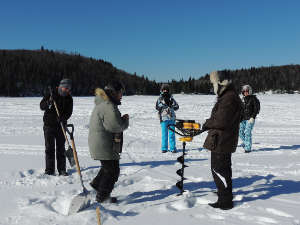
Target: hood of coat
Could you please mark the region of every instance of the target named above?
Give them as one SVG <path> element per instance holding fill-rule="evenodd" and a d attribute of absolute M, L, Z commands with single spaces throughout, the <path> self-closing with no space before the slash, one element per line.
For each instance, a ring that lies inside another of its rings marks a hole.
<path fill-rule="evenodd" d="M 103 89 L 99 88 L 96 88 L 95 91 L 95 100 L 94 100 L 96 105 L 97 105 L 103 102 L 104 101 L 109 101 L 109 98 Z"/>
<path fill-rule="evenodd" d="M 232 86 L 232 81 L 229 75 L 224 72 L 220 71 L 214 71 L 210 73 L 210 82 L 213 84 L 214 92 L 216 95 L 220 96 L 228 89 Z"/>

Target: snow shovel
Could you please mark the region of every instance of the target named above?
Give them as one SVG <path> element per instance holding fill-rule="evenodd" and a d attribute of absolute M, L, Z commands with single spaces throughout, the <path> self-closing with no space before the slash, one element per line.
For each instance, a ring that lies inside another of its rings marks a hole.
<path fill-rule="evenodd" d="M 74 160 L 72 147 L 71 147 L 67 136 L 66 133 L 64 125 L 62 121 L 59 121 L 60 125 L 61 125 L 62 131 L 65 137 L 65 141 L 66 140 L 68 145 L 68 149 L 65 152 L 65 154 L 68 160 L 71 167 L 73 167 L 75 165 L 75 161 Z M 53 98 L 53 92 L 51 87 L 50 86 L 48 87 L 49 89 L 53 104 L 54 104 L 55 108 L 58 118 L 60 118 L 60 114 L 56 103 L 54 99 Z"/>
<path fill-rule="evenodd" d="M 76 169 L 80 179 L 81 184 L 83 191 L 79 194 L 73 197 L 69 208 L 68 215 L 79 212 L 79 211 L 84 209 L 90 206 L 90 204 L 91 200 L 89 196 L 90 192 L 86 189 L 83 183 L 80 166 L 79 167 L 79 162 L 75 145 L 73 133 L 74 133 L 74 126 L 73 124 L 69 124 L 66 126 L 66 130 L 70 137 L 72 145 L 74 160 L 75 158 Z M 67 128 L 71 128 L 71 132 L 69 129 Z"/>

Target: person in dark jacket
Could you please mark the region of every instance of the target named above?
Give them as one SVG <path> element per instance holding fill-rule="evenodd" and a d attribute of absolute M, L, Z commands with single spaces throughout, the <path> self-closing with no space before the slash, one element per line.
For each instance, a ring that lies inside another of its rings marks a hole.
<path fill-rule="evenodd" d="M 73 110 L 73 99 L 71 95 L 71 86 L 72 84 L 70 79 L 63 79 L 60 83 L 58 88 L 53 91 L 53 96 L 50 96 L 49 90 L 44 96 L 40 103 L 40 109 L 45 111 L 43 118 L 44 126 L 43 126 L 45 142 L 45 161 L 46 166 L 45 170 L 45 174 L 50 175 L 55 175 L 55 155 L 56 153 L 57 168 L 59 175 L 67 176 L 66 167 L 65 144 L 65 138 L 61 128 L 60 121 L 62 121 L 66 126 L 67 120 L 71 117 Z M 57 105 L 60 116 L 59 119 L 53 102 L 54 100 Z"/>
<path fill-rule="evenodd" d="M 250 85 L 245 85 L 242 87 L 243 103 L 243 111 L 240 125 L 239 136 L 242 140 L 242 144 L 241 144 L 245 151 L 245 153 L 247 153 L 251 152 L 252 146 L 252 132 L 255 122 L 256 117 L 259 112 L 260 108 L 260 104 L 259 101 L 256 96 L 252 94 L 252 89 Z"/>
<path fill-rule="evenodd" d="M 104 90 L 99 88 L 95 89 L 95 106 L 91 115 L 89 125 L 88 144 L 91 157 L 95 160 L 99 160 L 101 164 L 101 168 L 97 175 L 89 184 L 96 190 L 96 201 L 101 203 L 105 202 L 116 203 L 117 201 L 116 197 L 111 197 L 111 193 L 114 187 L 114 185 L 117 181 L 120 174 L 120 169 L 119 165 L 120 155 L 122 151 L 123 135 L 123 131 L 127 129 L 129 125 L 129 115 L 127 114 L 122 116 L 118 108 L 121 103 L 124 88 L 123 84 L 117 81 L 114 81 L 105 86 Z"/>
<path fill-rule="evenodd" d="M 161 88 L 161 93 L 159 97 L 156 102 L 156 109 L 158 112 L 158 114 L 160 121 L 162 137 L 162 142 L 161 147 L 162 153 L 166 153 L 168 151 L 175 153 L 177 152 L 176 145 L 175 132 L 173 131 L 168 129 L 168 125 L 172 125 L 173 130 L 174 130 L 175 121 L 176 117 L 175 111 L 179 109 L 179 105 L 178 104 L 173 97 L 170 92 L 170 89 L 168 84 L 163 84 Z M 168 148 L 168 138 L 169 140 L 169 151 Z"/>
<path fill-rule="evenodd" d="M 208 134 L 204 143 L 203 147 L 211 151 L 211 170 L 213 178 L 217 188 L 218 200 L 214 203 L 209 203 L 210 207 L 219 208 L 225 210 L 233 208 L 232 181 L 231 156 L 236 150 L 238 141 L 239 125 L 241 114 L 242 103 L 233 85 L 229 76 L 224 72 L 215 72 L 210 73 L 210 80 L 213 85 L 215 94 L 217 95 L 217 101 L 212 110 L 210 118 L 206 120 L 202 127 L 203 130 L 208 130 Z"/>

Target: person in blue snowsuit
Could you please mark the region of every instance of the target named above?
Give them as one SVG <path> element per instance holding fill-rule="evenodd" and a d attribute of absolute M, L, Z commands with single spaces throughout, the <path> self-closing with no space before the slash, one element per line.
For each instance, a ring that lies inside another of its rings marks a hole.
<path fill-rule="evenodd" d="M 179 106 L 171 94 L 170 91 L 169 85 L 165 84 L 161 86 L 161 93 L 156 103 L 156 110 L 158 110 L 158 113 L 160 121 L 162 134 L 162 143 L 161 147 L 162 153 L 166 153 L 168 151 L 175 153 L 177 152 L 176 145 L 175 134 L 172 130 L 168 130 L 168 125 L 174 125 L 175 125 L 175 120 L 176 118 L 175 111 L 179 109 Z M 168 137 L 169 139 L 169 146 L 170 148 L 168 150 Z M 175 129 L 174 126 L 171 126 L 171 128 Z"/>
<path fill-rule="evenodd" d="M 240 125 L 239 134 L 240 139 L 241 137 L 242 143 L 241 145 L 244 149 L 246 154 L 247 153 L 251 152 L 252 148 L 252 132 L 255 122 L 256 117 L 259 112 L 260 108 L 260 104 L 259 101 L 256 96 L 252 94 L 252 89 L 250 85 L 245 85 L 242 87 L 243 103 L 243 111 Z"/>

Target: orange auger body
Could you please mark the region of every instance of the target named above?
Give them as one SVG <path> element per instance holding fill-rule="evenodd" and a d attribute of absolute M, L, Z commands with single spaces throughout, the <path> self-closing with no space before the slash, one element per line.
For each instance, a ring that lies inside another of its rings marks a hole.
<path fill-rule="evenodd" d="M 180 190 L 180 194 L 177 195 L 182 195 L 184 191 L 184 185 L 183 181 L 187 178 L 184 178 L 184 168 L 189 166 L 184 164 L 184 159 L 186 154 L 185 151 L 186 142 L 192 142 L 194 136 L 196 136 L 202 133 L 204 131 L 202 130 L 201 129 L 201 124 L 197 123 L 193 120 L 178 120 L 177 118 L 177 122 L 175 124 L 175 128 L 172 128 L 171 125 L 167 127 L 169 129 L 177 134 L 181 136 L 179 139 L 183 144 L 182 156 L 178 157 L 177 160 L 181 165 L 182 163 L 182 167 L 178 170 L 175 172 L 182 178 L 176 183 L 176 187 Z M 177 131 L 175 129 L 176 127 Z"/>
<path fill-rule="evenodd" d="M 184 122 L 183 123 L 183 129 L 189 129 L 200 130 L 200 126 L 202 126 L 198 123 Z"/>

